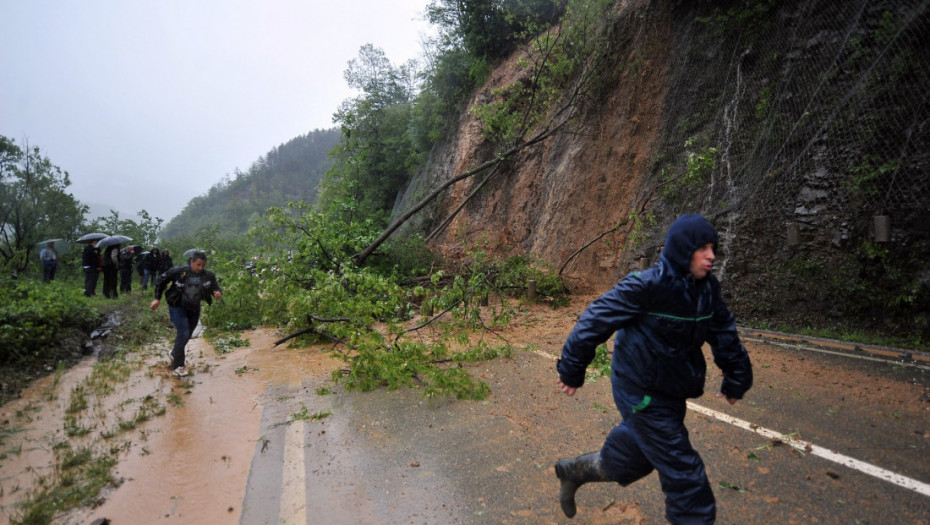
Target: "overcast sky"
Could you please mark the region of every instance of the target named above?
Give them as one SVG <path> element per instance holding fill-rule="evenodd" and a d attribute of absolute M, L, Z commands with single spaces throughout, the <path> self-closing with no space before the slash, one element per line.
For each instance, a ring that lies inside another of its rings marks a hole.
<path fill-rule="evenodd" d="M 395 66 L 419 57 L 429 25 L 423 19 L 427 0 L 0 0 L 0 134 L 38 148 L 71 176 L 73 196 L 87 205 L 109 204 L 127 219 L 142 209 L 167 221 L 179 213 L 189 200 L 203 193 L 237 168 L 243 171 L 272 148 L 311 130 L 333 127 L 332 115 L 342 101 L 358 94 L 347 86 L 342 73 L 366 42 L 382 49 Z"/>

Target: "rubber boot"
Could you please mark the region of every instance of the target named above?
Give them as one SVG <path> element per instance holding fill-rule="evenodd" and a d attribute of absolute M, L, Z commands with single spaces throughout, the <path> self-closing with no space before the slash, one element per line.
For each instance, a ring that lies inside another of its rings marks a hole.
<path fill-rule="evenodd" d="M 606 475 L 601 465 L 600 452 L 593 452 L 579 456 L 574 459 L 561 459 L 555 465 L 556 474 L 561 482 L 559 500 L 563 511 L 568 518 L 572 518 L 576 513 L 575 494 L 578 488 L 585 483 L 611 481 Z"/>

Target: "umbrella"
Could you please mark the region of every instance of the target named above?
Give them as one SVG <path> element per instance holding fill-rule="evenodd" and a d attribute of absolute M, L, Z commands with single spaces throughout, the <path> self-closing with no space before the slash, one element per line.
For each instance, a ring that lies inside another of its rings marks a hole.
<path fill-rule="evenodd" d="M 184 258 L 187 259 L 193 256 L 194 253 L 199 251 L 203 253 L 203 250 L 197 249 L 190 249 L 186 251 L 185 251 L 183 255 Z"/>
<path fill-rule="evenodd" d="M 75 241 L 81 243 L 88 243 L 108 237 L 108 235 L 103 233 L 90 233 L 82 236 Z"/>
<path fill-rule="evenodd" d="M 47 239 L 40 242 L 35 245 L 38 251 L 41 253 L 41 249 L 45 248 L 49 242 L 54 243 L 54 247 L 55 252 L 59 255 L 63 255 L 70 251 L 71 245 L 69 242 L 59 238 L 53 239 Z"/>
<path fill-rule="evenodd" d="M 98 241 L 97 247 L 101 248 L 113 245 L 117 245 L 129 242 L 133 239 L 122 235 L 113 235 L 104 238 Z"/>

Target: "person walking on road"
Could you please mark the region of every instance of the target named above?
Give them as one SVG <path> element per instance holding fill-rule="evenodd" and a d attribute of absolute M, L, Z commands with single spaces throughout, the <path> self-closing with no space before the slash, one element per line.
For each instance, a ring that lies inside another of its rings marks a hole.
<path fill-rule="evenodd" d="M 161 275 L 154 286 L 155 297 L 149 308 L 154 311 L 158 308 L 163 294 L 168 302 L 170 319 L 176 330 L 176 336 L 173 347 L 169 354 L 170 367 L 179 378 L 189 374 L 185 367 L 186 362 L 185 347 L 198 323 L 201 311 L 201 301 L 206 301 L 209 306 L 214 298 L 218 300 L 223 296 L 215 275 L 206 269 L 207 255 L 201 251 L 195 251 L 190 258 L 187 266 L 178 266 L 170 269 Z"/>
<path fill-rule="evenodd" d="M 625 487 L 657 469 L 666 501 L 666 519 L 674 524 L 712 524 L 716 517 L 715 499 L 699 454 L 692 448 L 684 422 L 687 399 L 702 396 L 705 382 L 706 362 L 701 347 L 709 342 L 715 363 L 724 372 L 719 397 L 734 405 L 751 388 L 753 376 L 749 355 L 739 340 L 734 318 L 722 300 L 719 282 L 712 273 L 718 237 L 712 225 L 701 215 L 683 215 L 670 226 L 660 260 L 650 268 L 630 274 L 589 305 L 565 341 L 557 366 L 559 390 L 572 397 L 584 383 L 586 369 L 595 356 L 596 348 L 616 332 L 611 375 L 613 397 L 623 421 L 609 433 L 600 451 L 560 460 L 554 466 L 560 485 L 560 506 L 569 519 L 576 514 L 575 493 L 584 483 L 613 481 Z"/>

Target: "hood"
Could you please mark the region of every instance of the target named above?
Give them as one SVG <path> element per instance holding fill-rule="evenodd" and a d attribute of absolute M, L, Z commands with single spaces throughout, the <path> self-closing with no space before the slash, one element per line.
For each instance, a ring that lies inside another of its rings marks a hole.
<path fill-rule="evenodd" d="M 661 257 L 667 261 L 678 273 L 687 275 L 690 271 L 690 263 L 693 253 L 701 246 L 707 243 L 713 243 L 716 252 L 718 240 L 717 232 L 707 219 L 697 214 L 687 214 L 678 218 L 669 228 Z"/>

